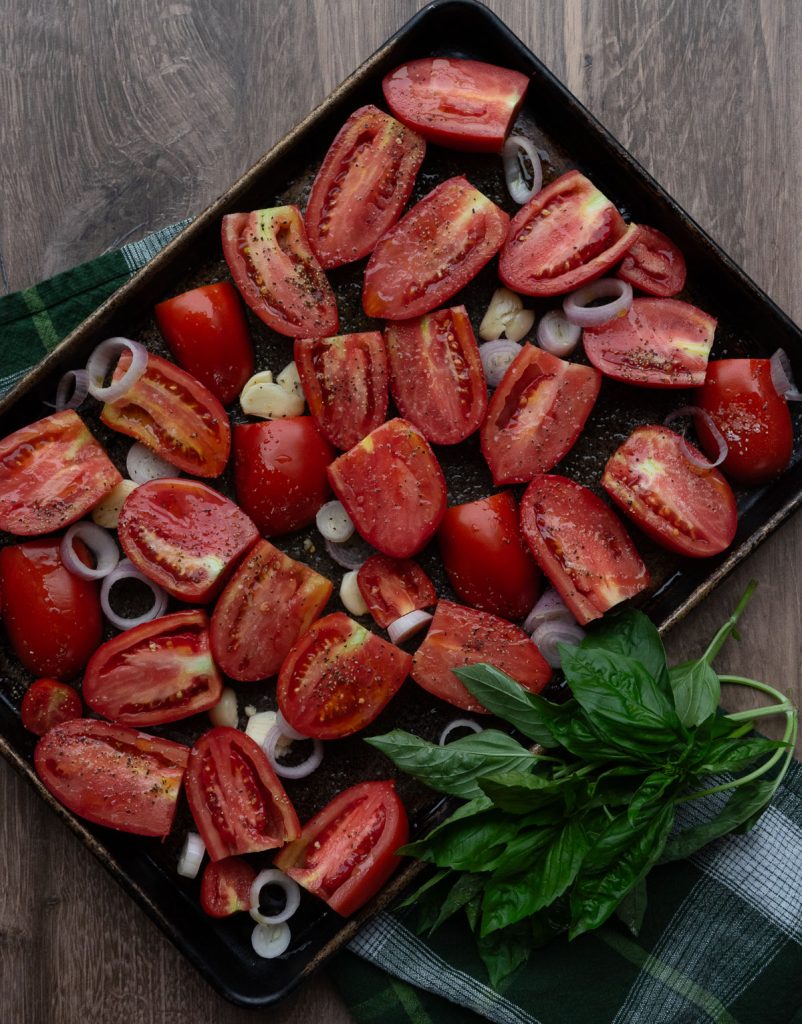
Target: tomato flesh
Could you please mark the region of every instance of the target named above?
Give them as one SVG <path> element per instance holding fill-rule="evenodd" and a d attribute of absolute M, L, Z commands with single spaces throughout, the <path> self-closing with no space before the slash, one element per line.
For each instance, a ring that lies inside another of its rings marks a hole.
<path fill-rule="evenodd" d="M 200 899 L 201 907 L 206 914 L 214 918 L 224 918 L 240 911 L 247 911 L 250 907 L 250 890 L 258 872 L 243 858 L 234 856 L 217 861 L 209 862 L 205 867 L 201 882 Z"/>
<path fill-rule="evenodd" d="M 413 611 L 428 608 L 436 603 L 436 593 L 428 576 L 414 561 L 403 559 L 392 559 L 382 555 L 375 555 L 366 560 L 358 571 L 357 580 L 358 588 L 373 618 L 379 626 L 386 629 L 392 622 Z"/>
<path fill-rule="evenodd" d="M 50 679 L 40 679 L 33 682 L 24 695 L 21 703 L 20 714 L 24 727 L 40 737 L 55 726 L 73 719 L 81 718 L 83 711 L 80 697 L 74 688 L 64 683 Z"/>
<path fill-rule="evenodd" d="M 686 278 L 686 266 L 684 258 L 680 250 L 666 235 L 654 228 L 640 225 L 637 238 L 625 256 L 617 273 L 618 277 L 650 295 L 665 298 L 671 297 L 681 292 L 684 287 Z"/>

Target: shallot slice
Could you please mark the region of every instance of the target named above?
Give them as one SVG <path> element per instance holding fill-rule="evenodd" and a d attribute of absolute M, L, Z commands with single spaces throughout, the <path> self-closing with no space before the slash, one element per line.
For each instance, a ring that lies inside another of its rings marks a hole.
<path fill-rule="evenodd" d="M 129 448 L 126 458 L 126 469 L 131 480 L 136 484 L 142 484 L 155 480 L 180 476 L 180 471 L 174 466 L 163 459 L 140 442 L 136 442 Z"/>
<path fill-rule="evenodd" d="M 79 408 L 89 393 L 89 375 L 86 369 L 68 370 L 62 377 L 57 387 L 55 403 L 55 407 L 58 412 L 66 410 Z"/>
<path fill-rule="evenodd" d="M 341 502 L 333 500 L 324 504 L 318 511 L 316 517 L 316 526 L 325 540 L 337 544 L 341 544 L 349 540 L 354 535 L 354 525 Z"/>
<path fill-rule="evenodd" d="M 505 141 L 502 151 L 502 158 L 507 189 L 514 202 L 522 206 L 541 190 L 543 181 L 542 165 L 538 151 L 532 141 L 522 136 L 512 135 Z"/>
<path fill-rule="evenodd" d="M 144 346 L 137 342 L 121 337 L 114 337 L 106 340 L 99 344 L 91 354 L 87 364 L 88 382 L 89 393 L 97 400 L 108 403 L 113 402 L 122 397 L 135 385 L 147 369 L 148 353 Z M 104 384 L 107 377 L 113 374 L 119 358 L 126 351 L 131 352 L 130 364 L 119 380 Z"/>
<path fill-rule="evenodd" d="M 633 304 L 633 290 L 630 284 L 618 278 L 602 278 L 586 285 L 565 297 L 563 301 L 563 310 L 568 321 L 582 328 L 597 327 L 607 323 L 627 312 Z M 590 303 L 601 298 L 610 298 L 610 301 L 600 306 L 591 306 Z"/>
<path fill-rule="evenodd" d="M 536 335 L 538 346 L 551 354 L 561 358 L 571 354 L 579 343 L 581 336 L 581 328 L 569 321 L 561 311 L 553 310 L 546 313 L 539 322 Z"/>
<path fill-rule="evenodd" d="M 552 668 L 559 668 L 561 664 L 560 656 L 557 645 L 560 643 L 578 645 L 585 636 L 585 631 L 575 622 L 568 622 L 564 620 L 557 620 L 541 623 L 533 632 L 531 638 L 543 657 Z"/>
<path fill-rule="evenodd" d="M 108 532 L 95 523 L 83 520 L 71 525 L 62 539 L 60 549 L 61 559 L 68 571 L 82 579 L 91 580 L 103 579 L 113 571 L 120 561 L 120 554 L 114 539 Z M 74 546 L 74 542 L 76 538 L 83 542 L 95 558 L 95 568 L 88 566 L 79 558 Z"/>
<path fill-rule="evenodd" d="M 512 341 L 504 339 L 499 339 L 486 342 L 478 348 L 488 387 L 494 389 L 498 387 L 509 367 L 521 351 L 522 346 Z"/>
<path fill-rule="evenodd" d="M 271 959 L 279 957 L 288 949 L 291 939 L 291 933 L 289 927 L 284 921 L 280 923 L 268 925 L 257 924 L 252 932 L 251 941 L 254 952 L 260 957 L 266 959 Z"/>
<path fill-rule="evenodd" d="M 674 411 L 667 416 L 664 421 L 664 426 L 668 427 L 676 420 L 681 418 L 698 416 L 703 420 L 718 446 L 718 454 L 715 460 L 711 461 L 697 454 L 691 447 L 685 437 L 681 435 L 681 448 L 687 460 L 696 467 L 703 470 L 710 470 L 722 464 L 728 455 L 728 445 L 726 440 L 708 411 L 700 407 L 687 406 Z"/>
<path fill-rule="evenodd" d="M 180 855 L 177 867 L 177 872 L 180 876 L 192 879 L 196 878 L 206 850 L 202 838 L 197 833 L 189 832 L 186 837 Z"/>
<path fill-rule="evenodd" d="M 391 622 L 388 628 L 388 633 L 391 643 L 397 645 L 402 643 L 419 632 L 429 624 L 433 617 L 431 613 L 421 610 L 414 610 Z"/>

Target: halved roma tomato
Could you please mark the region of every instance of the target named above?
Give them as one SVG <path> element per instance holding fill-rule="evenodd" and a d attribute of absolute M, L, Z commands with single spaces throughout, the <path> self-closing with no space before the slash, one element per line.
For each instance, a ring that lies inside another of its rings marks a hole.
<path fill-rule="evenodd" d="M 379 626 L 386 629 L 392 622 L 413 611 L 426 608 L 435 604 L 437 599 L 435 590 L 428 576 L 415 562 L 405 559 L 394 559 L 381 555 L 374 555 L 367 559 L 360 568 L 357 575 L 358 588 L 373 618 Z"/>
<path fill-rule="evenodd" d="M 458 596 L 468 604 L 507 619 L 520 620 L 532 609 L 541 591 L 541 575 L 529 552 L 522 543 L 516 500 L 510 492 L 499 492 L 480 500 L 447 508 L 438 535 L 440 551 L 451 584 Z"/>
<path fill-rule="evenodd" d="M 634 225 L 627 225 L 614 205 L 580 172 L 573 170 L 557 178 L 533 197 L 513 218 L 499 261 L 499 277 L 511 290 L 529 295 L 550 296 L 567 293 L 599 277 L 621 260 L 635 240 L 639 229 Z"/>
<path fill-rule="evenodd" d="M 487 713 L 454 674 L 453 669 L 485 662 L 502 670 L 531 692 L 538 693 L 546 686 L 552 676 L 552 670 L 528 635 L 521 628 L 494 615 L 445 600 L 440 600 L 426 638 L 415 654 L 411 674 L 416 683 L 434 695 L 466 711 Z"/>
<path fill-rule="evenodd" d="M 643 426 L 636 429 L 608 460 L 601 482 L 608 495 L 643 531 L 659 544 L 682 555 L 704 557 L 718 554 L 731 544 L 737 528 L 737 510 L 735 498 L 729 484 L 716 469 L 703 470 L 688 459 L 683 447 L 689 442 L 663 426 Z M 687 446 L 701 460 L 701 454 L 692 445 Z"/>
<path fill-rule="evenodd" d="M 584 329 L 583 336 L 584 348 L 590 362 L 608 377 L 628 383 L 657 388 L 684 388 L 701 386 L 704 382 L 709 354 L 713 344 L 716 320 L 693 305 L 675 299 L 635 298 L 627 314 L 600 327 Z"/>
<path fill-rule="evenodd" d="M 0 529 L 21 536 L 42 535 L 69 525 L 97 505 L 123 478 L 76 413 L 66 409 L 20 429 L 0 441 Z"/>
<path fill-rule="evenodd" d="M 366 268 L 363 293 L 363 307 L 366 315 L 391 320 L 402 320 L 419 316 L 441 305 L 470 281 L 498 251 L 505 239 L 509 223 L 509 216 L 461 176 L 444 181 L 414 206 L 377 244 Z"/>
<path fill-rule="evenodd" d="M 365 332 L 325 338 L 297 339 L 294 346 L 294 357 L 310 412 L 319 431 L 338 448 L 346 451 L 385 421 L 388 407 L 388 372 L 385 346 L 380 332 Z"/>
<path fill-rule="evenodd" d="M 676 295 L 683 289 L 686 277 L 686 266 L 684 258 L 680 250 L 666 235 L 654 228 L 640 225 L 637 238 L 627 253 L 616 275 L 649 295 L 666 298 Z"/>
<path fill-rule="evenodd" d="M 555 475 L 543 475 L 534 478 L 525 492 L 521 506 L 522 532 L 537 562 L 579 622 L 583 624 L 600 617 L 608 609 L 645 589 L 650 583 L 649 574 L 626 530 L 611 509 L 594 493 L 570 479 Z"/>
<path fill-rule="evenodd" d="M 192 815 L 210 858 L 215 862 L 234 855 L 258 852 L 282 846 L 300 835 L 300 824 L 290 800 L 261 747 L 242 731 L 228 727 L 216 727 L 205 733 L 192 747 L 187 770 L 186 791 Z"/>
<path fill-rule="evenodd" d="M 230 452 L 231 434 L 228 417 L 222 405 L 212 393 L 186 371 L 150 352 L 146 370 L 136 383 L 120 398 L 103 406 L 101 419 L 110 428 L 138 440 L 171 464 L 190 475 L 215 478 L 223 472 Z M 114 380 L 121 378 L 131 359 L 130 352 L 123 352 L 114 373 Z"/>
<path fill-rule="evenodd" d="M 382 235 L 394 224 L 410 196 L 426 148 L 424 139 L 373 105 L 367 105 L 356 110 L 340 129 L 325 157 L 313 184 L 304 218 L 309 241 L 321 264 L 326 269 L 349 263 L 368 255 Z"/>
<path fill-rule="evenodd" d="M 257 873 L 250 863 L 238 856 L 231 856 L 218 861 L 209 862 L 205 867 L 201 882 L 200 897 L 201 907 L 206 914 L 214 918 L 224 918 L 237 912 L 250 910 L 250 890 Z"/>
<path fill-rule="evenodd" d="M 54 726 L 39 740 L 34 753 L 34 765 L 41 782 L 60 803 L 74 813 L 94 823 L 124 832 L 150 836 L 166 836 L 170 831 L 176 811 L 178 797 L 190 752 L 184 745 L 136 731 L 131 728 L 97 720 L 79 718 Z"/>
<path fill-rule="evenodd" d="M 432 142 L 458 150 L 496 152 L 501 150 L 510 126 L 522 103 L 528 84 L 527 76 L 513 70 L 473 60 L 437 57 L 419 59 L 405 63 L 387 75 L 383 82 L 383 92 L 388 105 L 397 118 Z"/>
<path fill-rule="evenodd" d="M 291 337 L 336 335 L 339 324 L 335 295 L 310 246 L 300 211 L 296 206 L 284 206 L 247 213 L 228 214 L 222 220 L 222 242 L 224 255 L 237 288 L 253 312 L 274 331 Z"/>
<path fill-rule="evenodd" d="M 526 344 L 508 369 L 490 402 L 486 419 L 481 428 L 481 446 L 496 485 L 525 482 L 550 469 L 566 456 L 578 439 L 598 397 L 602 377 L 598 370 L 580 364 L 567 362 L 537 347 Z"/>
<path fill-rule="evenodd" d="M 119 518 L 118 531 L 120 542 L 127 556 L 142 573 L 180 600 L 204 603 L 213 600 L 243 555 L 260 538 L 256 526 L 238 506 L 205 484 L 194 480 L 168 478 L 154 480 L 138 486 L 126 499 Z"/>
<path fill-rule="evenodd" d="M 274 865 L 310 892 L 324 900 L 333 910 L 345 917 L 355 912 L 380 890 L 401 862 L 395 852 L 409 840 L 409 827 L 405 808 L 397 795 L 393 781 L 371 781 L 361 783 L 344 790 L 303 826 L 300 838 L 287 845 L 274 859 Z"/>
<path fill-rule="evenodd" d="M 67 684 L 51 679 L 40 679 L 32 683 L 23 696 L 20 709 L 20 715 L 24 727 L 38 736 L 42 736 L 54 726 L 73 719 L 81 718 L 83 713 L 81 699 L 75 689 Z"/>
<path fill-rule="evenodd" d="M 397 691 L 409 673 L 411 656 L 385 641 L 339 611 L 315 622 L 291 650 L 281 667 L 277 689 L 278 704 L 288 724 L 305 736 L 323 740 L 336 739 L 353 734 L 368 725 L 377 717 Z"/>
<path fill-rule="evenodd" d="M 332 584 L 309 567 L 292 559 L 263 539 L 250 551 L 220 596 L 211 619 L 211 645 L 216 662 L 228 676 L 239 681 L 255 681 L 276 675 L 290 649 L 320 614 L 332 593 Z"/>
<path fill-rule="evenodd" d="M 338 499 L 342 502 L 360 535 L 381 552 L 395 558 L 407 558 L 420 551 L 438 528 L 446 507 L 446 485 L 439 463 L 427 442 L 418 430 L 405 420 L 398 418 L 385 423 L 332 463 L 328 468 L 329 480 Z"/>
<path fill-rule="evenodd" d="M 477 344 L 465 307 L 460 306 L 438 311 L 416 320 L 389 325 L 386 331 L 387 352 L 389 360 L 390 386 L 394 400 L 402 416 L 416 426 L 432 444 L 455 444 L 470 436 L 481 424 L 487 408 L 487 387 Z"/>
<path fill-rule="evenodd" d="M 90 660 L 84 676 L 82 691 L 87 705 L 101 717 L 127 725 L 147 727 L 179 720 L 210 709 L 219 701 L 222 690 L 222 679 L 212 658 L 209 640 L 209 620 L 202 610 L 189 610 L 175 613 L 155 619 L 123 632 L 101 645 Z"/>

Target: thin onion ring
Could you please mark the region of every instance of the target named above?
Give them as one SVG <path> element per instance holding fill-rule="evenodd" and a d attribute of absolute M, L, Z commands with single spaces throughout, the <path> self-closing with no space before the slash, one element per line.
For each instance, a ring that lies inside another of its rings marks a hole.
<path fill-rule="evenodd" d="M 60 547 L 61 559 L 68 571 L 79 578 L 87 580 L 97 580 L 108 576 L 116 567 L 120 560 L 119 550 L 111 534 L 93 522 L 82 520 L 71 525 L 62 539 Z M 94 569 L 82 562 L 74 548 L 74 541 L 76 537 L 84 543 L 94 557 L 96 563 Z"/>
<path fill-rule="evenodd" d="M 448 736 L 454 731 L 459 728 L 466 728 L 478 734 L 484 731 L 482 726 L 478 723 L 471 719 L 463 718 L 461 719 L 456 719 L 449 723 L 443 730 L 439 738 L 438 743 L 441 747 L 447 745 Z"/>
<path fill-rule="evenodd" d="M 337 543 L 327 540 L 325 542 L 326 551 L 337 565 L 348 570 L 358 570 L 375 551 L 372 547 L 357 534 L 354 534 L 348 541 Z"/>
<path fill-rule="evenodd" d="M 522 627 L 525 633 L 530 634 L 543 623 L 555 621 L 574 622 L 575 618 L 563 601 L 556 589 L 548 588 L 542 593 L 525 620 Z"/>
<path fill-rule="evenodd" d="M 700 407 L 686 406 L 672 412 L 664 420 L 664 426 L 669 427 L 676 419 L 699 416 L 705 423 L 717 444 L 719 451 L 716 460 L 712 461 L 700 456 L 692 449 L 684 435 L 679 435 L 681 439 L 681 448 L 687 460 L 697 468 L 708 471 L 717 467 L 724 462 L 728 454 L 728 445 L 726 440 L 708 411 Z"/>
<path fill-rule="evenodd" d="M 787 401 L 802 401 L 802 393 L 797 388 L 789 358 L 786 352 L 781 347 L 770 357 L 770 368 L 772 382 L 778 394 Z"/>
<path fill-rule="evenodd" d="M 268 735 L 263 746 L 264 751 L 276 774 L 283 778 L 292 779 L 299 779 L 304 778 L 313 773 L 320 765 L 323 759 L 323 745 L 319 739 L 311 739 L 312 750 L 308 758 L 300 764 L 291 766 L 285 765 L 280 762 L 276 754 L 276 747 L 279 741 L 287 736 L 275 725 Z"/>
<path fill-rule="evenodd" d="M 629 283 L 619 278 L 601 278 L 578 289 L 564 298 L 563 309 L 566 319 L 571 323 L 582 328 L 602 326 L 627 312 L 633 304 L 633 289 Z M 588 304 L 598 299 L 608 297 L 613 300 L 601 306 L 592 307 Z"/>
<path fill-rule="evenodd" d="M 254 880 L 250 889 L 249 907 L 250 916 L 258 923 L 264 925 L 280 924 L 288 920 L 297 910 L 300 905 L 301 893 L 299 884 L 277 868 L 261 870 Z M 264 915 L 259 909 L 259 899 L 262 888 L 267 885 L 276 885 L 284 891 L 285 897 L 285 908 L 276 915 Z"/>
<path fill-rule="evenodd" d="M 55 407 L 58 412 L 79 408 L 89 393 L 89 375 L 85 368 L 66 371 L 59 382 L 56 393 Z M 73 388 L 70 394 L 70 384 Z"/>
<path fill-rule="evenodd" d="M 100 402 L 113 402 L 125 395 L 143 375 L 147 367 L 148 359 L 148 350 L 140 343 L 121 337 L 114 337 L 101 342 L 90 355 L 86 368 L 89 380 L 88 386 L 90 394 Z M 118 381 L 112 381 L 107 387 L 103 383 L 110 370 L 114 372 L 117 359 L 126 350 L 131 353 L 131 363 Z"/>
<path fill-rule="evenodd" d="M 162 615 L 167 605 L 168 598 L 166 592 L 154 582 L 150 580 L 136 568 L 129 559 L 122 559 L 110 574 L 102 579 L 100 599 L 102 609 L 107 619 L 118 629 L 124 631 L 157 618 Z M 119 581 L 126 578 L 139 580 L 151 591 L 154 597 L 154 602 L 151 608 L 140 616 L 132 619 L 128 619 L 117 614 L 111 607 L 109 597 L 112 587 Z"/>
<path fill-rule="evenodd" d="M 501 152 L 507 189 L 512 200 L 520 205 L 524 205 L 541 190 L 543 182 L 542 166 L 539 154 L 532 141 L 520 135 L 511 135 L 505 142 Z M 524 154 L 532 167 L 532 180 L 530 185 L 525 184 L 527 176 L 523 158 Z"/>
<path fill-rule="evenodd" d="M 172 478 L 180 475 L 180 471 L 147 447 L 139 442 L 135 442 L 129 449 L 126 456 L 126 469 L 131 480 L 138 485 L 158 479 Z"/>

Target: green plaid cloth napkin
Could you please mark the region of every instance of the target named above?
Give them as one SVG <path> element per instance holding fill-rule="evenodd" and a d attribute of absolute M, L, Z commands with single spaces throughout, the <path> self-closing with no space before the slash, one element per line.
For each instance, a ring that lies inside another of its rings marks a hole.
<path fill-rule="evenodd" d="M 802 766 L 794 763 L 772 805 L 752 832 L 715 843 L 685 862 L 659 867 L 649 877 L 649 911 L 638 939 L 611 924 L 570 944 L 559 940 L 539 951 L 509 979 L 500 994 L 490 987 L 465 924 L 454 918 L 429 941 L 418 939 L 407 915 L 382 914 L 368 924 L 338 959 L 331 974 L 360 1024 L 473 1024 L 484 1019 L 507 1024 L 802 1024 Z M 19 293 L 0 298 L 0 394 L 9 389 L 87 315 L 179 232 L 182 222 Z M 719 796 L 684 806 L 682 826 L 694 824 L 715 812 Z"/>

